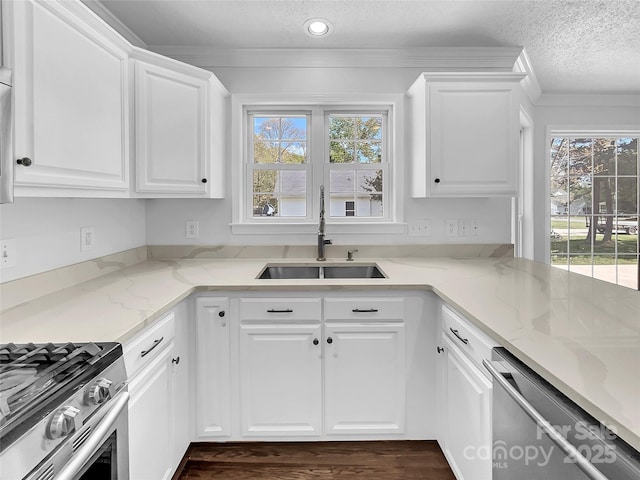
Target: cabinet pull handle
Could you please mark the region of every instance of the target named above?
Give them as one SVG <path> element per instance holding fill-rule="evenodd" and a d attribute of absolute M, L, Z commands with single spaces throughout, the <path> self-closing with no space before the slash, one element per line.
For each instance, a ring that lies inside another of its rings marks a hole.
<path fill-rule="evenodd" d="M 23 157 L 16 160 L 16 163 L 25 167 L 28 167 L 32 165 L 32 163 L 33 163 L 31 159 L 27 157 Z"/>
<path fill-rule="evenodd" d="M 150 353 L 153 350 L 163 341 L 164 337 L 159 338 L 161 339 L 154 340 L 153 345 L 148 349 L 141 352 L 141 357 L 143 357 Z"/>
<path fill-rule="evenodd" d="M 351 310 L 353 311 L 351 312 L 358 313 L 374 313 L 378 312 L 378 309 L 371 308 L 369 309 L 360 309 L 356 308 Z"/>
<path fill-rule="evenodd" d="M 293 313 L 293 311 L 294 310 L 286 308 L 288 309 L 268 309 L 267 312 L 270 313 Z"/>
<path fill-rule="evenodd" d="M 172 363 L 178 365 L 180 362 L 180 356 L 177 357 L 172 359 Z"/>
<path fill-rule="evenodd" d="M 313 343 L 313 345 L 318 345 L 319 343 L 319 342 L 318 338 L 314 338 Z"/>
<path fill-rule="evenodd" d="M 327 343 L 330 344 L 334 343 L 333 342 L 333 341 L 332 337 L 328 337 L 327 339 Z"/>
<path fill-rule="evenodd" d="M 467 344 L 469 343 L 469 340 L 461 337 L 458 331 L 459 330 L 454 330 L 454 329 L 450 327 L 450 331 L 462 342 L 466 345 Z"/>
<path fill-rule="evenodd" d="M 444 348 L 439 346 L 437 346 L 437 353 L 441 353 L 444 352 Z"/>

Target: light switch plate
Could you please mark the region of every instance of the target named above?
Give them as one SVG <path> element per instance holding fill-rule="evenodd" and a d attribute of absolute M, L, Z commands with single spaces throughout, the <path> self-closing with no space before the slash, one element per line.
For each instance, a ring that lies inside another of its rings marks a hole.
<path fill-rule="evenodd" d="M 419 219 L 421 220 L 416 220 L 409 223 L 409 229 L 408 234 L 411 236 L 431 236 L 431 219 Z"/>
<path fill-rule="evenodd" d="M 94 249 L 96 239 L 95 234 L 95 227 L 91 226 L 86 227 L 82 227 L 80 231 L 81 243 L 81 251 L 89 251 Z"/>
<path fill-rule="evenodd" d="M 449 219 L 445 221 L 445 233 L 446 237 L 457 237 L 458 235 L 458 220 Z"/>
<path fill-rule="evenodd" d="M 16 239 L 6 239 L 0 241 L 0 268 L 7 268 L 14 267 L 17 261 L 16 254 Z"/>

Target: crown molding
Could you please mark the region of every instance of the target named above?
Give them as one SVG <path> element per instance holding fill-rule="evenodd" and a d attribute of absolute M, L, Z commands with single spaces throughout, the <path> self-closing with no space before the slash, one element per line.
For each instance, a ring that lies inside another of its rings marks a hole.
<path fill-rule="evenodd" d="M 91 10 L 115 31 L 123 37 L 131 44 L 140 48 L 148 49 L 148 45 L 132 31 L 120 20 L 116 17 L 102 4 L 101 0 L 81 0 L 83 4 Z"/>
<path fill-rule="evenodd" d="M 526 74 L 526 77 L 521 82 L 522 89 L 528 97 L 533 105 L 536 105 L 542 94 L 542 90 L 539 83 L 528 55 L 524 47 L 522 49 L 513 66 L 513 71 Z"/>
<path fill-rule="evenodd" d="M 536 103 L 536 107 L 629 107 L 636 108 L 640 107 L 640 94 L 591 94 L 585 93 L 583 94 L 559 93 L 542 94 Z"/>
<path fill-rule="evenodd" d="M 449 71 L 456 70 L 488 70 L 513 71 L 514 64 L 522 51 L 522 47 L 426 47 L 403 49 L 318 49 L 284 48 L 219 49 L 210 47 L 190 46 L 186 47 L 172 46 L 150 45 L 149 49 L 155 52 L 202 68 L 229 67 L 294 67 L 311 68 L 315 67 L 338 68 L 352 67 L 357 68 L 417 68 L 429 70 L 445 69 Z"/>

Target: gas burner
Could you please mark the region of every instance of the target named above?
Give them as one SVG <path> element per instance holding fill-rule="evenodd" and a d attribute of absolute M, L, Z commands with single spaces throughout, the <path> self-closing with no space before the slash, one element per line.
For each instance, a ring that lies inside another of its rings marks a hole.
<path fill-rule="evenodd" d="M 64 400 L 80 389 L 116 360 L 122 356 L 121 346 L 116 343 L 14 344 L 0 344 L 0 453 L 42 418 L 59 406 Z"/>

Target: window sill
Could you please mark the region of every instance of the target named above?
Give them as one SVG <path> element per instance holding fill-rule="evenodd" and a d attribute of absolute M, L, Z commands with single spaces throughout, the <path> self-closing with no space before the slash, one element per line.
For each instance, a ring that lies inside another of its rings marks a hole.
<path fill-rule="evenodd" d="M 249 235 L 272 235 L 295 234 L 317 234 L 318 230 L 318 223 L 273 223 L 269 222 L 264 224 L 246 223 L 231 223 L 232 234 Z M 325 233 L 330 236 L 332 234 L 402 234 L 406 233 L 406 223 L 379 222 L 363 223 L 334 223 L 326 222 Z"/>

